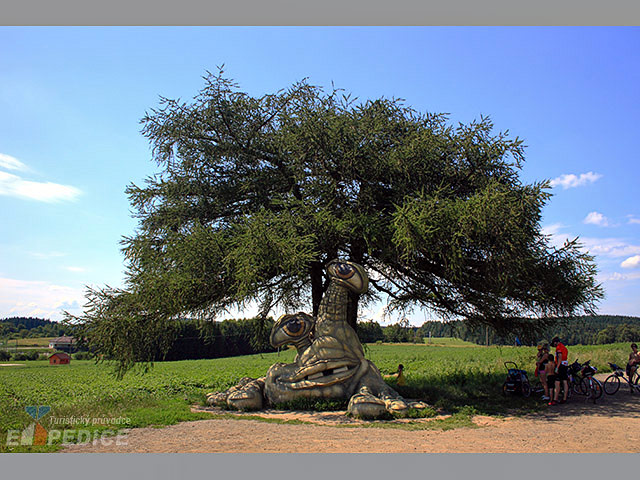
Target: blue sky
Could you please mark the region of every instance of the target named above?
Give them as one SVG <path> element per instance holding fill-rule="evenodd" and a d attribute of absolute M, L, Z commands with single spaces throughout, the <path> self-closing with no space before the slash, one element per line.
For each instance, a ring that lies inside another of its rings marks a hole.
<path fill-rule="evenodd" d="M 633 27 L 541 27 L 244 27 L 144 27 L 0 27 L 0 317 L 24 315 L 61 319 L 61 308 L 78 314 L 84 301 L 84 286 L 121 286 L 124 269 L 119 240 L 136 229 L 124 190 L 129 183 L 138 183 L 156 171 L 146 140 L 140 135 L 139 119 L 163 97 L 191 99 L 203 85 L 202 75 L 225 63 L 225 72 L 250 94 L 272 93 L 306 77 L 314 84 L 330 88 L 331 82 L 360 98 L 399 97 L 418 110 L 449 113 L 452 125 L 489 115 L 498 129 L 525 139 L 527 160 L 520 175 L 524 181 L 553 180 L 553 197 L 544 211 L 543 226 L 556 243 L 579 235 L 587 250 L 596 255 L 600 280 L 608 296 L 599 306 L 602 314 L 640 315 L 640 208 L 638 184 L 640 170 L 638 123 L 640 116 L 640 29 Z M 374 305 L 364 315 L 390 323 L 397 319 L 381 317 L 382 305 Z M 416 311 L 409 319 L 418 325 L 431 315 Z"/>

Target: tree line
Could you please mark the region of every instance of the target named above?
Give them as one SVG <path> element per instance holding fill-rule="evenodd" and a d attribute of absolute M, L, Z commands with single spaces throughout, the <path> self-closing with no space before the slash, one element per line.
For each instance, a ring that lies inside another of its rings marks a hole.
<path fill-rule="evenodd" d="M 550 341 L 556 334 L 568 345 L 582 344 L 586 345 L 622 342 L 640 341 L 640 317 L 599 315 L 560 319 L 555 326 L 538 335 L 525 332 L 500 335 L 490 327 L 474 327 L 462 321 L 443 322 L 430 320 L 419 327 L 400 324 L 382 326 L 374 321 L 359 322 L 357 333 L 362 343 L 388 342 L 393 343 L 423 343 L 427 337 L 453 337 L 483 345 L 489 337 L 489 345 L 514 345 L 517 336 L 524 345 L 534 345 L 543 340 Z M 269 335 L 275 320 L 270 317 L 266 319 L 256 318 L 230 319 L 218 322 L 187 319 L 176 320 L 171 331 L 163 340 L 167 345 L 166 354 L 157 351 L 153 357 L 154 361 L 171 361 L 191 359 L 216 358 L 272 352 L 276 350 L 269 344 Z M 30 338 L 37 332 L 48 331 L 57 335 L 74 333 L 67 326 L 39 318 L 14 317 L 0 321 L 0 325 L 11 325 L 15 329 L 22 325 L 18 332 L 25 330 Z"/>
<path fill-rule="evenodd" d="M 57 337 L 70 334 L 71 330 L 70 326 L 48 320 L 35 317 L 12 317 L 8 318 L 0 319 L 0 338 L 12 339 L 21 338 L 53 337 Z"/>
<path fill-rule="evenodd" d="M 588 345 L 632 341 L 640 341 L 640 318 L 629 316 L 599 315 L 587 315 L 589 316 L 567 317 L 558 319 L 555 324 L 537 333 L 524 330 L 501 335 L 490 327 L 473 327 L 462 321 L 444 322 L 433 321 L 425 322 L 419 329 L 421 337 L 428 337 L 430 332 L 432 337 L 454 337 L 484 345 L 488 339 L 489 345 L 514 345 L 517 337 L 523 345 L 535 345 L 542 341 L 550 341 L 553 337 L 558 336 L 568 345 Z"/>

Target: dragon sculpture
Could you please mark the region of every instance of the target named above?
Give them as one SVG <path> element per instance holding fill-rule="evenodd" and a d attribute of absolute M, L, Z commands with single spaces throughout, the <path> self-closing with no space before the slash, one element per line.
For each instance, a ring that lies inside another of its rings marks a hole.
<path fill-rule="evenodd" d="M 411 408 L 421 409 L 428 406 L 422 402 L 407 402 L 385 382 L 376 366 L 364 357 L 364 351 L 356 333 L 347 322 L 347 308 L 349 293 L 364 294 L 368 289 L 368 276 L 360 265 L 346 261 L 334 260 L 326 266 L 330 282 L 320 304 L 317 319 L 303 312 L 281 316 L 271 329 L 270 342 L 275 348 L 292 344 L 297 350 L 297 355 L 293 363 L 277 363 L 271 366 L 265 377 L 257 379 L 242 378 L 239 384 L 223 392 L 207 394 L 208 403 L 214 405 L 226 405 L 239 410 L 260 410 L 264 405 L 284 403 L 301 398 L 348 399 L 348 413 L 361 418 L 378 418 L 386 412 L 401 416 Z"/>

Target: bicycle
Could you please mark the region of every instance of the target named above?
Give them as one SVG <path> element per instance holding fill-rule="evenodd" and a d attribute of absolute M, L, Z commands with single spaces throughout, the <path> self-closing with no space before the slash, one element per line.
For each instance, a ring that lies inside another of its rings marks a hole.
<path fill-rule="evenodd" d="M 603 393 L 603 387 L 601 382 L 592 376 L 597 372 L 597 368 L 590 366 L 590 361 L 587 361 L 583 366 L 581 372 L 583 378 L 581 384 L 581 388 L 587 396 L 587 400 L 590 399 L 595 403 L 597 399 L 601 397 Z"/>
<path fill-rule="evenodd" d="M 580 373 L 583 367 L 577 359 L 573 364 L 569 365 L 568 369 L 569 383 L 569 394 L 572 392 L 579 395 L 585 395 L 587 390 L 583 391 L 582 386 L 582 382 L 583 378 Z"/>
<path fill-rule="evenodd" d="M 633 373 L 631 378 L 627 378 L 622 368 L 614 363 L 608 363 L 613 370 L 615 372 L 607 378 L 604 383 L 604 390 L 606 394 L 611 395 L 615 394 L 619 390 L 622 378 L 630 387 L 630 391 L 632 394 L 636 390 L 640 391 L 640 376 L 637 371 L 637 370 Z M 633 376 L 635 376 L 635 380 L 632 381 Z"/>

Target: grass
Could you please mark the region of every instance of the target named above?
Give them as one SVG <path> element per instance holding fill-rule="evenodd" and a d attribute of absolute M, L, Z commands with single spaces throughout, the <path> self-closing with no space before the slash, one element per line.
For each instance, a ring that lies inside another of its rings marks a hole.
<path fill-rule="evenodd" d="M 137 372 L 130 373 L 122 380 L 116 380 L 109 365 L 75 360 L 69 365 L 51 366 L 45 361 L 11 362 L 24 365 L 19 367 L 0 367 L 0 451 L 56 451 L 60 444 L 40 447 L 6 447 L 8 430 L 21 431 L 34 422 L 25 411 L 26 406 L 41 405 L 50 406 L 52 411 L 40 421 L 47 430 L 73 427 L 52 425 L 52 418 L 128 418 L 128 423 L 122 427 L 137 427 L 172 424 L 183 421 L 212 417 L 209 413 L 190 411 L 190 404 L 204 404 L 205 393 L 223 390 L 235 384 L 242 376 L 261 377 L 274 362 L 293 362 L 295 351 L 288 350 L 278 353 L 207 360 L 194 360 L 156 363 L 149 373 L 143 375 Z M 405 367 L 406 385 L 399 387 L 388 381 L 404 398 L 419 399 L 452 416 L 427 422 L 403 423 L 410 428 L 454 428 L 470 426 L 472 414 L 499 415 L 521 413 L 543 408 L 543 403 L 534 398 L 502 397 L 501 387 L 506 375 L 503 361 L 515 361 L 522 368 L 532 372 L 535 355 L 535 347 L 474 347 L 462 348 L 453 345 L 430 348 L 422 344 L 388 345 L 368 344 L 366 355 L 385 373 L 393 373 L 401 362 Z M 590 359 L 601 372 L 608 371 L 608 362 L 626 364 L 629 346 L 625 343 L 599 346 L 574 346 L 569 348 L 569 361 Z M 325 409 L 344 407 L 344 402 L 326 402 L 322 405 L 297 405 L 298 408 Z M 94 432 L 113 429 L 110 425 L 89 424 L 80 426 Z M 393 422 L 371 422 L 371 426 L 380 424 L 381 428 L 392 428 Z"/>
<path fill-rule="evenodd" d="M 36 337 L 34 338 L 24 338 L 0 341 L 0 346 L 5 347 L 12 349 L 17 345 L 18 349 L 22 347 L 39 347 L 48 348 L 51 340 L 58 337 Z"/>
<path fill-rule="evenodd" d="M 451 337 L 426 337 L 422 339 L 426 345 L 431 346 L 449 346 L 472 347 L 478 347 L 478 345 L 472 342 L 462 340 L 457 338 Z"/>

